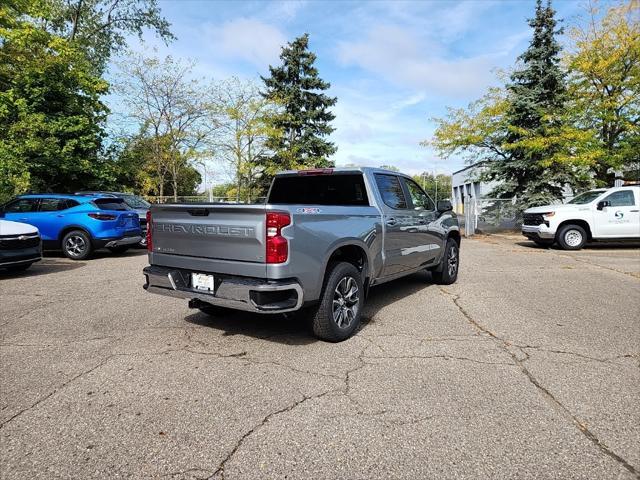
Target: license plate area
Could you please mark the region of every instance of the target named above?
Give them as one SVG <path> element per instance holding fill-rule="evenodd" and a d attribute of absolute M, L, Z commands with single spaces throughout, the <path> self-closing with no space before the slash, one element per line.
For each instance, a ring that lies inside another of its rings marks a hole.
<path fill-rule="evenodd" d="M 193 289 L 209 293 L 214 293 L 215 289 L 215 279 L 213 275 L 204 274 L 200 273 L 191 273 L 191 284 Z"/>

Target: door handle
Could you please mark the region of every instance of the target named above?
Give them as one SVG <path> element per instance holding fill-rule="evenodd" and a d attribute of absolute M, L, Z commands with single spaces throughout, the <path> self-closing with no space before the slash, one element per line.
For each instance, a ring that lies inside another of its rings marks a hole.
<path fill-rule="evenodd" d="M 418 221 L 418 223 L 423 225 L 427 223 L 426 219 L 422 218 L 421 217 Z"/>
<path fill-rule="evenodd" d="M 389 226 L 393 226 L 397 224 L 397 220 L 396 219 L 392 217 L 387 220 L 386 223 Z"/>

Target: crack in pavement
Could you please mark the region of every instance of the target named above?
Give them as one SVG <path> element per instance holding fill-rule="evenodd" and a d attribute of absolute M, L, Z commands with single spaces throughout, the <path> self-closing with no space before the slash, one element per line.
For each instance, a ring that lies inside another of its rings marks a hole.
<path fill-rule="evenodd" d="M 528 369 L 524 364 L 526 358 L 522 360 L 509 348 L 512 344 L 503 339 L 481 324 L 472 317 L 464 308 L 460 303 L 460 295 L 452 293 L 439 286 L 440 291 L 445 295 L 451 298 L 454 304 L 465 318 L 478 330 L 485 333 L 494 339 L 495 343 L 512 357 L 515 363 L 528 380 L 543 396 L 572 422 L 584 436 L 602 452 L 617 462 L 628 471 L 633 474 L 636 478 L 640 479 L 640 472 L 624 458 L 617 454 L 605 444 L 563 404 L 545 387 L 540 382 Z"/>
<path fill-rule="evenodd" d="M 595 357 L 571 351 L 551 349 L 545 348 L 541 346 L 521 345 L 514 343 L 509 344 L 515 346 L 523 350 L 527 357 L 525 361 L 529 359 L 530 357 L 526 350 L 533 350 L 541 352 L 575 356 L 586 360 L 620 366 L 616 363 L 613 361 L 625 358 L 636 358 L 640 356 L 640 352 L 638 353 L 626 354 L 603 358 L 599 357 Z"/>
<path fill-rule="evenodd" d="M 273 417 L 283 414 L 289 413 L 297 407 L 310 400 L 318 399 L 330 394 L 341 394 L 353 401 L 349 395 L 351 388 L 351 375 L 366 366 L 366 362 L 363 357 L 366 350 L 365 346 L 357 357 L 358 364 L 346 371 L 344 376 L 340 378 L 344 383 L 343 388 L 328 389 L 318 394 L 309 396 L 303 394 L 302 398 L 283 408 L 277 410 L 268 414 L 257 424 L 243 435 L 242 435 L 228 455 L 224 458 L 215 471 L 208 479 L 213 480 L 217 478 L 221 480 L 225 480 L 225 467 L 250 436 L 268 423 Z"/>
<path fill-rule="evenodd" d="M 99 368 L 105 365 L 109 360 L 116 355 L 109 355 L 100 362 L 92 367 L 74 376 L 49 392 L 49 393 L 39 398 L 38 400 L 28 407 L 24 408 L 0 424 L 0 430 L 17 418 L 36 407 L 73 382 L 82 377 L 89 374 Z"/>
<path fill-rule="evenodd" d="M 309 400 L 319 398 L 331 392 L 333 390 L 329 390 L 319 394 L 310 396 L 303 395 L 302 398 L 289 405 L 268 414 L 257 424 L 240 437 L 233 448 L 229 453 L 222 461 L 212 475 L 208 477 L 210 480 L 214 480 L 217 478 L 224 480 L 225 476 L 225 466 L 242 446 L 245 440 L 269 422 L 269 420 L 278 415 L 292 411 L 296 407 Z"/>

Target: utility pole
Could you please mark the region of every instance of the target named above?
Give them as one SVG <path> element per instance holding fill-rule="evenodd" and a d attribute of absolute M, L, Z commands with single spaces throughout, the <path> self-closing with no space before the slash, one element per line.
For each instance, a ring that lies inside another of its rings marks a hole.
<path fill-rule="evenodd" d="M 434 175 L 433 173 L 435 184 L 435 200 L 437 206 L 438 196 L 438 181 L 436 173 L 434 169 Z"/>

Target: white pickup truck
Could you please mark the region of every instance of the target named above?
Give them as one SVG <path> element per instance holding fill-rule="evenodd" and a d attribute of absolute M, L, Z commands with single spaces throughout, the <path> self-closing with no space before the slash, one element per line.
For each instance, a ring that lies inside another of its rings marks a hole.
<path fill-rule="evenodd" d="M 640 240 L 640 186 L 625 186 L 607 189 L 597 189 L 584 192 L 565 204 L 541 206 L 528 209 L 523 213 L 522 234 L 540 246 L 549 246 L 556 242 L 561 248 L 569 250 L 579 250 L 589 241 Z"/>

